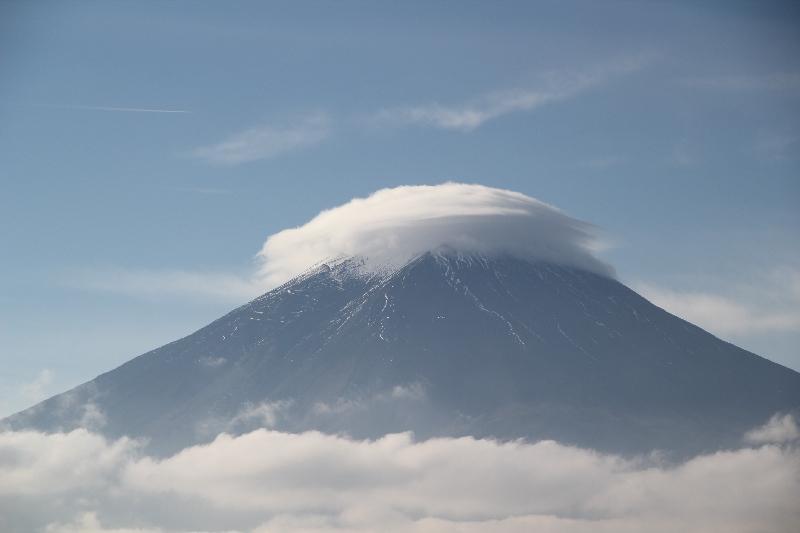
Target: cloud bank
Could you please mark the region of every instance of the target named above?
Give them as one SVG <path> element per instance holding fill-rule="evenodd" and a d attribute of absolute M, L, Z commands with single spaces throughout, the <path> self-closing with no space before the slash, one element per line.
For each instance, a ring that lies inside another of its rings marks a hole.
<path fill-rule="evenodd" d="M 416 442 L 410 434 L 394 434 L 369 442 L 313 432 L 292 434 L 261 429 L 237 437 L 221 434 L 210 444 L 188 448 L 165 460 L 143 456 L 137 442 L 126 439 L 110 442 L 83 429 L 66 433 L 0 432 L 0 530 L 7 531 L 87 532 L 246 531 L 257 532 L 486 532 L 693 532 L 724 531 L 728 533 L 793 531 L 800 517 L 795 498 L 800 491 L 800 454 L 794 445 L 767 445 L 700 456 L 678 465 L 664 464 L 654 457 L 629 460 L 547 441 L 532 443 L 453 438 Z"/>
<path fill-rule="evenodd" d="M 468 253 L 507 253 L 526 258 L 554 262 L 586 269 L 606 275 L 613 275 L 612 268 L 593 255 L 602 245 L 595 228 L 589 224 L 571 217 L 554 207 L 521 193 L 478 185 L 455 183 L 446 183 L 438 186 L 406 186 L 380 190 L 365 198 L 358 198 L 338 207 L 324 211 L 302 226 L 282 231 L 269 237 L 258 254 L 261 264 L 260 276 L 267 286 L 274 286 L 304 271 L 314 264 L 340 257 L 361 256 L 372 266 L 399 266 L 421 253 L 449 248 Z"/>

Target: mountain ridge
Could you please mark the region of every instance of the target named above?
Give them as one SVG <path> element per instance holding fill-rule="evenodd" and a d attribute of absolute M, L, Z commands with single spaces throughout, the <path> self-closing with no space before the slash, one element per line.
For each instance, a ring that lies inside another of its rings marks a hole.
<path fill-rule="evenodd" d="M 374 271 L 355 258 L 341 258 L 318 266 L 238 308 L 187 337 L 148 352 L 64 394 L 52 398 L 5 420 L 12 428 L 65 429 L 93 421 L 104 435 L 146 437 L 154 451 L 166 453 L 209 439 L 221 431 L 240 432 L 262 426 L 291 431 L 314 429 L 372 438 L 388 432 L 412 430 L 420 437 L 469 435 L 505 439 L 549 439 L 626 454 L 662 449 L 681 454 L 733 446 L 747 430 L 767 420 L 772 414 L 800 408 L 800 374 L 727 343 L 652 304 L 615 279 L 581 269 L 499 255 L 460 254 L 449 250 L 422 254 L 401 268 Z"/>

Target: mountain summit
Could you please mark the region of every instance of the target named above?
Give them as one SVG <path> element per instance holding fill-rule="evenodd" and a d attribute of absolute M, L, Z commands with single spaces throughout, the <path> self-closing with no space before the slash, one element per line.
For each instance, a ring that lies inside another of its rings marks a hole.
<path fill-rule="evenodd" d="M 226 432 L 237 433 L 264 426 L 290 431 L 312 429 L 368 437 L 412 429 L 418 437 L 467 435 L 505 439 L 550 439 L 624 454 L 659 449 L 682 455 L 738 445 L 745 430 L 765 422 L 772 414 L 800 409 L 800 374 L 723 341 L 656 306 L 603 272 L 507 254 L 460 253 L 449 248 L 420 254 L 398 268 L 370 269 L 358 257 L 323 263 L 188 336 L 143 355 L 68 392 L 45 401 L 6 420 L 12 428 L 65 429 L 87 424 L 110 436 L 146 437 L 153 452 L 168 453 Z"/>

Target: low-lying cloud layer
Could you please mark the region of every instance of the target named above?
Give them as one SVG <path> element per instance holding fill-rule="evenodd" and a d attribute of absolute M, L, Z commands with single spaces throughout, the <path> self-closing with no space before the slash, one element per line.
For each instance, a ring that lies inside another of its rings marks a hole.
<path fill-rule="evenodd" d="M 7 532 L 174 531 L 333 532 L 337 531 L 492 532 L 552 531 L 563 532 L 789 532 L 800 522 L 796 499 L 800 491 L 800 453 L 791 443 L 769 444 L 701 456 L 679 465 L 666 465 L 653 457 L 630 460 L 546 441 L 531 443 L 449 438 L 415 442 L 410 434 L 393 434 L 374 441 L 359 441 L 315 432 L 292 434 L 261 429 L 238 437 L 222 434 L 209 445 L 190 447 L 165 460 L 141 456 L 139 444 L 126 438 L 112 443 L 83 429 L 54 435 L 34 432 L 0 432 L 0 529 Z M 762 428 L 763 443 L 770 428 Z"/>
<path fill-rule="evenodd" d="M 534 198 L 512 191 L 471 184 L 446 183 L 438 186 L 407 186 L 380 190 L 365 198 L 358 198 L 338 207 L 324 211 L 302 226 L 282 231 L 269 237 L 258 255 L 262 263 L 260 275 L 267 286 L 274 286 L 302 272 L 315 263 L 339 257 L 363 256 L 374 266 L 397 266 L 424 252 L 446 247 L 465 252 L 492 253 L 508 253 L 528 258 L 555 262 L 587 269 L 612 276 L 612 269 L 593 254 L 602 246 L 594 227 Z"/>

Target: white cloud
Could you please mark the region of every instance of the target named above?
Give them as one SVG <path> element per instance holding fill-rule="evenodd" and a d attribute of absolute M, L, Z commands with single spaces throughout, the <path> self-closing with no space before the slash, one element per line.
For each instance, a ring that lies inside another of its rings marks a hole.
<path fill-rule="evenodd" d="M 102 490 L 115 482 L 121 470 L 130 459 L 137 445 L 134 441 L 123 439 L 109 443 L 105 438 L 84 429 L 79 429 L 68 433 L 45 434 L 32 431 L 0 432 L 0 491 L 0 497 L 31 495 L 48 497 L 69 494 L 80 494 L 94 489 Z"/>
<path fill-rule="evenodd" d="M 800 438 L 800 430 L 793 416 L 789 414 L 782 415 L 776 414 L 764 425 L 747 432 L 744 437 L 745 441 L 754 444 L 760 444 L 781 443 L 794 441 Z"/>
<path fill-rule="evenodd" d="M 277 233 L 268 238 L 258 256 L 262 262 L 261 276 L 266 286 L 274 286 L 302 272 L 315 263 L 341 257 L 361 256 L 367 259 L 369 266 L 399 266 L 421 253 L 447 247 L 466 252 L 492 253 L 500 252 L 576 266 L 611 275 L 611 268 L 595 257 L 594 252 L 602 246 L 593 226 L 570 217 L 556 208 L 521 193 L 478 185 L 447 183 L 436 186 L 407 186 L 380 190 L 365 198 L 357 198 L 341 206 L 322 212 L 302 226 Z"/>
<path fill-rule="evenodd" d="M 234 417 L 229 424 L 229 428 L 234 428 L 241 425 L 253 427 L 273 427 L 276 423 L 281 412 L 291 406 L 292 401 L 284 400 L 285 401 L 268 402 L 264 402 L 257 404 L 246 404 Z"/>
<path fill-rule="evenodd" d="M 634 283 L 633 288 L 657 305 L 676 315 L 719 335 L 742 336 L 775 332 L 800 331 L 800 292 L 797 288 L 800 284 L 800 273 L 790 269 L 777 269 L 767 278 L 755 284 L 752 279 L 747 290 L 730 288 L 731 295 L 720 294 L 704 291 L 676 290 L 645 283 Z"/>
<path fill-rule="evenodd" d="M 387 392 L 383 392 L 356 399 L 346 399 L 340 398 L 331 403 L 317 402 L 312 406 L 311 415 L 318 417 L 334 417 L 339 418 L 343 416 L 367 414 L 371 411 L 380 413 L 385 409 L 391 409 L 403 403 L 407 405 L 426 400 L 427 394 L 424 386 L 418 382 L 414 382 L 404 385 L 397 385 Z"/>
<path fill-rule="evenodd" d="M 209 416 L 197 423 L 194 429 L 196 435 L 200 438 L 205 440 L 210 439 L 221 433 L 244 433 L 260 428 L 273 428 L 280 419 L 285 416 L 287 411 L 294 405 L 292 400 L 283 400 L 272 402 L 246 403 L 242 405 L 233 417 L 225 417 Z"/>
<path fill-rule="evenodd" d="M 223 357 L 219 357 L 205 356 L 198 359 L 198 364 L 204 367 L 211 368 L 218 368 L 227 364 L 228 360 Z"/>
<path fill-rule="evenodd" d="M 20 394 L 26 403 L 31 404 L 37 403 L 50 395 L 51 391 L 50 389 L 53 382 L 54 374 L 50 369 L 45 368 L 40 371 L 34 379 L 30 382 L 20 385 Z"/>
<path fill-rule="evenodd" d="M 529 89 L 522 89 L 492 92 L 465 104 L 456 106 L 444 105 L 437 103 L 415 106 L 384 109 L 375 115 L 374 120 L 378 122 L 398 124 L 417 124 L 465 132 L 472 131 L 488 121 L 512 113 L 530 111 L 545 105 L 570 98 L 584 91 L 602 84 L 614 77 L 637 70 L 644 66 L 649 59 L 642 54 L 582 71 L 553 72 L 546 75 L 540 87 Z"/>
<path fill-rule="evenodd" d="M 398 385 L 394 386 L 389 394 L 392 399 L 419 400 L 426 397 L 426 392 L 424 386 L 418 382 L 414 382 L 406 386 Z"/>
<path fill-rule="evenodd" d="M 234 165 L 258 160 L 271 158 L 287 152 L 319 143 L 328 137 L 330 130 L 330 121 L 327 115 L 319 112 L 305 117 L 292 124 L 276 126 L 272 125 L 258 126 L 236 134 L 224 141 L 213 145 L 197 148 L 191 152 L 195 157 L 219 164 Z"/>
<path fill-rule="evenodd" d="M 53 383 L 55 374 L 52 370 L 46 368 L 39 371 L 30 381 L 20 382 L 9 382 L 0 378 L 0 419 L 5 416 L 13 414 L 23 408 L 37 403 L 52 395 L 54 391 L 54 387 Z"/>
<path fill-rule="evenodd" d="M 63 422 L 63 426 L 59 425 L 58 430 L 68 427 L 80 427 L 92 431 L 97 431 L 103 428 L 107 421 L 105 414 L 96 402 L 98 394 L 95 385 L 89 384 L 83 394 L 74 389 L 63 393 L 54 398 L 56 402 L 54 406 L 56 418 Z M 29 413 L 34 414 L 45 406 L 41 403 L 31 407 Z M 0 424 L 0 432 L 5 428 Z"/>
<path fill-rule="evenodd" d="M 124 439 L 113 443 L 83 430 L 62 434 L 0 432 L 0 528 L 7 531 L 47 530 L 53 533 L 80 531 L 104 532 L 226 530 L 270 532 L 388 531 L 392 532 L 489 531 L 620 532 L 725 531 L 729 533 L 792 531 L 800 517 L 795 498 L 800 490 L 800 453 L 796 447 L 770 445 L 699 456 L 678 465 L 663 464 L 656 458 L 625 459 L 547 441 L 533 443 L 446 438 L 417 442 L 408 434 L 389 435 L 371 442 L 318 433 L 289 434 L 261 429 L 238 437 L 222 435 L 208 445 L 191 447 L 163 460 L 141 455 L 137 443 Z"/>
<path fill-rule="evenodd" d="M 86 403 L 82 406 L 81 417 L 76 426 L 92 430 L 98 430 L 105 426 L 107 422 L 106 416 L 102 409 L 94 402 L 91 401 Z"/>
<path fill-rule="evenodd" d="M 487 121 L 513 112 L 528 111 L 552 102 L 566 98 L 575 92 L 574 90 L 562 89 L 561 91 L 555 90 L 528 91 L 522 90 L 490 93 L 472 103 L 457 107 L 452 107 L 435 104 L 412 107 L 385 109 L 378 113 L 375 120 L 401 124 L 422 124 L 440 128 L 464 131 L 474 130 Z"/>

